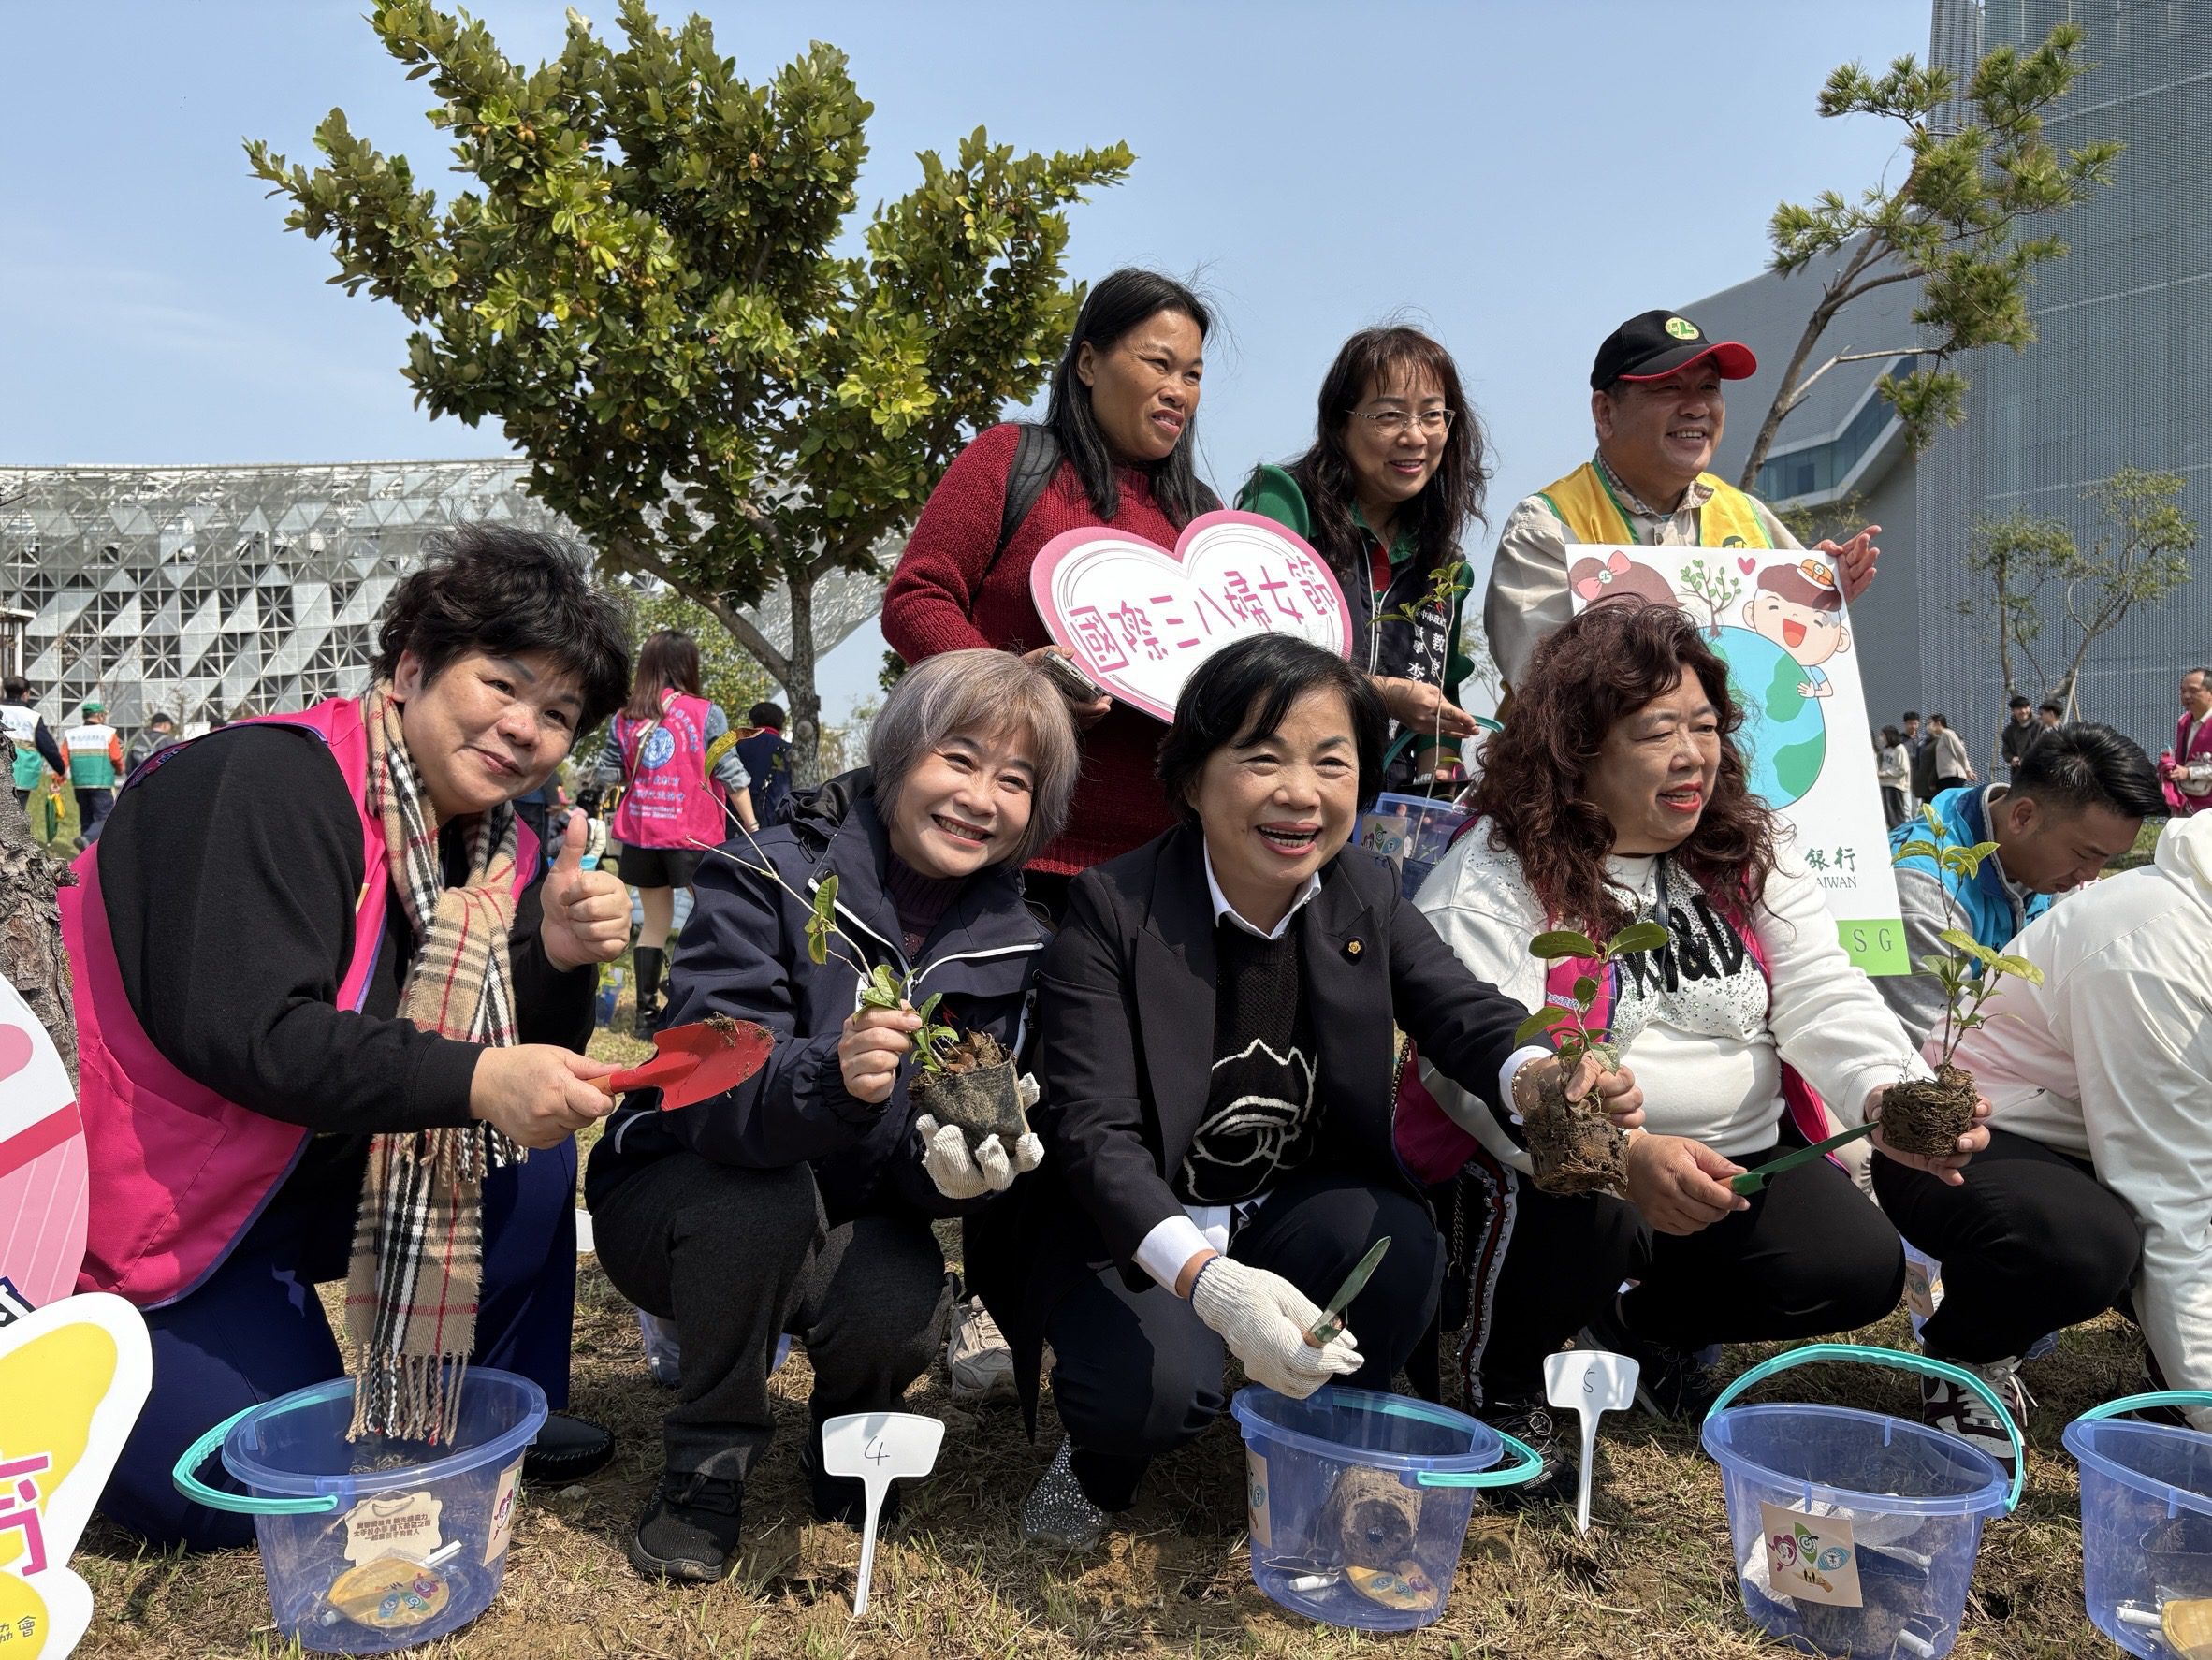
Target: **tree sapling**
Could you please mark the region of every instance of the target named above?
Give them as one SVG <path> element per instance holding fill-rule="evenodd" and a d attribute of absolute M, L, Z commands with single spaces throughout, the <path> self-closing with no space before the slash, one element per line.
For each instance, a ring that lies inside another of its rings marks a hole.
<path fill-rule="evenodd" d="M 2043 971 L 2027 958 L 1985 947 L 1965 931 L 1953 928 L 1938 935 L 1947 952 L 1922 957 L 1919 968 L 1940 980 L 1945 991 L 1945 1015 L 1934 1080 L 1903 1082 L 1887 1089 L 1879 1117 L 1883 1143 L 1897 1151 L 1937 1157 L 1956 1153 L 1957 1139 L 1972 1129 L 1977 1092 L 1972 1076 L 1951 1061 L 1965 1033 L 1988 1023 L 1985 1009 L 2006 974 L 2034 985 L 2043 983 Z M 1922 807 L 1928 833 L 1902 843 L 1892 860 L 1896 865 L 1916 857 L 1929 860 L 1970 881 L 1998 847 L 1992 840 L 1963 847 L 1953 842 L 1933 807 Z"/>
<path fill-rule="evenodd" d="M 1606 1024 L 1592 1026 L 1589 1019 L 1608 970 L 1622 957 L 1664 949 L 1672 938 L 1666 926 L 1646 919 L 1629 925 L 1602 945 L 1575 929 L 1553 929 L 1535 936 L 1530 942 L 1531 954 L 1548 963 L 1579 959 L 1588 966 L 1573 983 L 1571 1007 L 1550 1002 L 1531 1014 L 1516 1033 L 1516 1042 L 1527 1043 L 1547 1033 L 1560 1056 L 1561 1067 L 1539 1088 L 1535 1109 L 1523 1114 L 1534 1180 L 1539 1190 L 1563 1196 L 1602 1191 L 1626 1197 L 1626 1136 L 1609 1122 L 1594 1092 L 1568 1100 L 1564 1088 L 1585 1055 L 1594 1057 L 1606 1071 L 1618 1070 L 1620 1056 Z"/>

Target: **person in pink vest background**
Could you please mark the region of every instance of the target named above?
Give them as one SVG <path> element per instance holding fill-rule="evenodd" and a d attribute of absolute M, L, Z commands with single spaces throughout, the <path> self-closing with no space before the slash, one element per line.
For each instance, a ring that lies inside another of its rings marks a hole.
<path fill-rule="evenodd" d="M 2186 672 L 2180 683 L 2180 711 L 2173 749 L 2161 760 L 2168 797 L 2178 816 L 2191 816 L 2212 802 L 2212 668 L 2193 668 Z"/>
<path fill-rule="evenodd" d="M 100 1504 L 105 1514 L 160 1547 L 215 1548 L 249 1541 L 252 1519 L 188 1503 L 171 1486 L 170 1468 L 190 1441 L 247 1405 L 342 1375 L 345 1369 L 313 1286 L 347 1275 L 361 1428 L 435 1440 L 451 1430 L 452 1382 L 471 1361 L 530 1376 L 558 1410 L 533 1456 L 542 1476 L 569 1477 L 605 1462 L 612 1437 L 564 1416 L 574 1296 L 575 1132 L 614 1105 L 594 1083 L 616 1069 L 586 1059 L 597 965 L 620 954 L 628 932 L 628 899 L 612 875 L 582 870 L 579 820 L 549 869 L 509 804 L 548 779 L 578 732 L 611 713 L 629 677 L 620 618 L 563 544 L 505 526 L 458 530 L 386 604 L 368 696 L 231 725 L 160 753 L 131 778 L 61 901 L 80 1029 L 91 1223 L 80 1289 L 122 1293 L 142 1310 L 153 1336 L 153 1390 Z"/>
<path fill-rule="evenodd" d="M 749 776 L 735 752 L 736 737 L 721 706 L 703 698 L 697 642 L 686 633 L 663 629 L 652 633 L 640 649 L 636 673 L 627 703 L 610 727 L 591 780 L 594 793 L 618 781 L 623 789 L 609 828 L 621 845 L 620 878 L 638 889 L 641 916 L 635 948 L 637 1034 L 656 1030 L 661 1012 L 659 991 L 673 919 L 676 888 L 690 888 L 705 850 L 726 839 L 730 815 L 748 831 L 758 830 L 749 791 Z"/>

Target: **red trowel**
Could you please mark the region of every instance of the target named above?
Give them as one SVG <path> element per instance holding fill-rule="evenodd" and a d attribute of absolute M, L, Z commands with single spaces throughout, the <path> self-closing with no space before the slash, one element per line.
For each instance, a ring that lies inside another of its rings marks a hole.
<path fill-rule="evenodd" d="M 677 1110 L 717 1096 L 744 1083 L 763 1066 L 773 1046 L 773 1035 L 758 1024 L 714 1015 L 706 1020 L 662 1030 L 654 1035 L 655 1056 L 642 1063 L 597 1081 L 597 1086 L 610 1095 L 653 1086 L 662 1090 L 661 1110 Z"/>

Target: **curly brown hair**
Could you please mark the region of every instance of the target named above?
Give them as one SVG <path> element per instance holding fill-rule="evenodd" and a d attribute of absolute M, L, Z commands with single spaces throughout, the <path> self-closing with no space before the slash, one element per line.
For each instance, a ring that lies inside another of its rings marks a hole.
<path fill-rule="evenodd" d="M 1494 851 L 1511 851 L 1550 920 L 1605 935 L 1633 920 L 1623 890 L 1607 875 L 1614 831 L 1601 809 L 1579 794 L 1614 724 L 1677 687 L 1685 670 L 1695 675 L 1720 716 L 1721 753 L 1717 782 L 1695 830 L 1671 855 L 1707 893 L 1758 903 L 1776 859 L 1771 810 L 1749 791 L 1745 761 L 1734 738 L 1743 715 L 1729 692 L 1726 667 L 1690 616 L 1671 606 L 1607 604 L 1585 610 L 1538 646 L 1527 679 L 1515 686 L 1503 729 L 1488 738 L 1481 750 L 1481 776 L 1471 801 Z"/>

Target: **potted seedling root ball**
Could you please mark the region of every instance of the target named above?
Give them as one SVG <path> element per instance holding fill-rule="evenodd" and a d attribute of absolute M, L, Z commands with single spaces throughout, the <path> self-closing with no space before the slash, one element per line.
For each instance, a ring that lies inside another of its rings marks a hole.
<path fill-rule="evenodd" d="M 1972 1129 L 1978 1092 L 1971 1075 L 1953 1063 L 1953 1055 L 1967 1032 L 1987 1023 L 1985 1008 L 2007 975 L 2030 983 L 2042 984 L 2043 971 L 2024 957 L 1991 950 L 1962 930 L 1946 928 L 1938 937 L 1947 951 L 1921 958 L 1919 969 L 1939 979 L 1945 993 L 1945 1013 L 1935 1079 L 1897 1084 L 1886 1090 L 1879 1116 L 1882 1140 L 1890 1149 L 1927 1157 L 1956 1154 L 1957 1140 Z M 1998 846 L 1993 840 L 1964 847 L 1953 844 L 1933 808 L 1922 808 L 1928 833 L 1901 845 L 1892 863 L 1923 856 L 1971 882 Z"/>
<path fill-rule="evenodd" d="M 1542 1191 L 1561 1196 L 1602 1192 L 1626 1197 L 1626 1136 L 1609 1121 L 1595 1090 L 1570 1101 L 1564 1087 L 1585 1056 L 1594 1056 L 1607 1072 L 1619 1070 L 1619 1053 L 1605 1024 L 1593 1026 L 1589 1019 L 1606 976 L 1621 957 L 1662 949 L 1672 939 L 1667 929 L 1654 921 L 1632 923 L 1602 945 L 1575 930 L 1552 930 L 1537 935 L 1530 943 L 1531 954 L 1546 963 L 1579 960 L 1586 967 L 1573 983 L 1571 1006 L 1550 1002 L 1531 1014 L 1515 1034 L 1520 1044 L 1548 1034 L 1562 1061 L 1539 1087 L 1536 1106 L 1522 1114 L 1535 1187 Z"/>
<path fill-rule="evenodd" d="M 962 1030 L 936 1019 L 943 996 L 937 992 L 912 1007 L 923 1024 L 913 1037 L 915 1070 L 909 1082 L 910 1099 L 921 1112 L 959 1128 L 971 1151 L 993 1134 L 1009 1152 L 1028 1129 L 1012 1056 L 988 1033 Z M 771 881 L 808 907 L 806 936 L 808 958 L 819 967 L 835 955 L 853 970 L 860 982 L 860 1006 L 893 1011 L 909 1004 L 911 978 L 886 965 L 867 966 L 832 945 L 833 939 L 852 942 L 836 920 L 837 877 L 822 877 L 810 898 L 800 894 L 766 863 L 750 864 L 694 837 L 692 845 L 716 853 Z"/>

